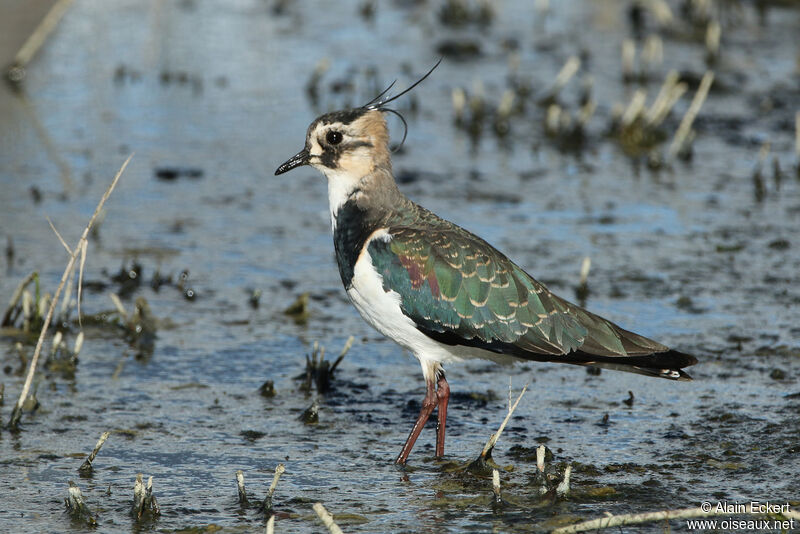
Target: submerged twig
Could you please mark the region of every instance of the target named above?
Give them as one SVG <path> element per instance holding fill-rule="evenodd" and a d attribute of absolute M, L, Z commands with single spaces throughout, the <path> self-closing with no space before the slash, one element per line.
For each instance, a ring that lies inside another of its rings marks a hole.
<path fill-rule="evenodd" d="M 160 508 L 153 493 L 153 477 L 150 475 L 146 487 L 143 482 L 143 476 L 140 472 L 137 476 L 134 487 L 134 500 L 131 514 L 136 520 L 140 520 L 148 514 L 154 518 L 160 515 Z"/>
<path fill-rule="evenodd" d="M 309 407 L 300 415 L 298 419 L 304 423 L 309 425 L 318 424 L 319 420 L 319 403 L 318 399 L 314 399 Z"/>
<path fill-rule="evenodd" d="M 536 466 L 537 470 L 534 472 L 531 485 L 537 491 L 540 496 L 546 495 L 551 489 L 551 479 L 546 471 L 546 465 L 545 463 L 547 450 L 545 446 L 540 444 L 536 450 Z"/>
<path fill-rule="evenodd" d="M 569 494 L 570 487 L 569 483 L 572 469 L 572 465 L 567 465 L 563 474 L 563 479 L 559 484 L 556 489 L 556 494 L 560 497 L 565 497 Z"/>
<path fill-rule="evenodd" d="M 322 504 L 318 502 L 313 505 L 313 509 L 331 534 L 343 534 L 343 532 L 334 521 L 333 517 L 325 508 Z"/>
<path fill-rule="evenodd" d="M 309 304 L 310 292 L 305 292 L 300 294 L 292 304 L 283 310 L 283 313 L 289 316 L 298 324 L 305 324 L 305 323 L 310 315 Z"/>
<path fill-rule="evenodd" d="M 346 342 L 341 352 L 333 363 L 325 359 L 325 347 L 315 340 L 311 353 L 306 355 L 306 368 L 304 373 L 294 377 L 298 380 L 304 380 L 304 382 L 300 387 L 302 391 L 311 392 L 312 384 L 316 384 L 316 388 L 319 393 L 326 393 L 331 387 L 331 382 L 334 376 L 334 372 L 352 346 L 355 337 L 350 336 Z"/>
<path fill-rule="evenodd" d="M 103 445 L 110 435 L 111 433 L 108 431 L 104 431 L 101 435 L 94 448 L 84 462 L 79 468 L 79 472 L 84 473 L 90 473 L 93 468 L 92 463 Z"/>
<path fill-rule="evenodd" d="M 273 480 L 270 486 L 267 494 L 262 505 L 262 509 L 266 514 L 271 514 L 273 509 L 272 503 L 273 499 L 273 495 L 277 486 L 279 480 L 281 476 L 285 471 L 285 466 L 281 463 L 276 466 L 274 475 Z"/>
<path fill-rule="evenodd" d="M 564 498 L 569 494 L 570 488 L 570 478 L 572 470 L 572 466 L 568 463 L 562 471 L 560 467 L 552 462 L 553 458 L 553 454 L 543 445 L 539 445 L 536 450 L 536 468 L 530 481 L 529 486 L 537 492 L 540 496 L 550 498 Z M 545 464 L 547 459 L 551 460 L 551 463 Z"/>
<path fill-rule="evenodd" d="M 274 477 L 272 482 L 268 491 L 268 496 L 271 498 L 276 488 L 278 482 L 281 476 L 285 471 L 285 466 L 281 463 L 276 467 Z"/>
<path fill-rule="evenodd" d="M 501 501 L 501 492 L 500 483 L 499 472 L 496 468 L 492 470 L 492 487 L 496 502 Z"/>
<path fill-rule="evenodd" d="M 86 248 L 84 244 L 88 239 L 89 233 L 105 203 L 110 196 L 123 173 L 133 156 L 132 153 L 125 161 L 115 176 L 112 182 L 103 195 L 71 255 L 58 287 L 50 303 L 34 353 L 30 363 L 25 382 L 8 424 L 9 428 L 17 428 L 22 412 L 22 406 L 30 390 L 38 361 L 46 334 L 54 313 L 55 307 L 79 253 Z"/>
<path fill-rule="evenodd" d="M 73 482 L 69 480 L 68 496 L 65 500 L 65 505 L 70 514 L 74 519 L 86 522 L 88 525 L 93 527 L 97 525 L 97 517 L 91 513 L 78 486 Z"/>
<path fill-rule="evenodd" d="M 248 502 L 245 488 L 244 475 L 242 470 L 236 470 L 236 476 L 238 492 L 238 500 L 241 505 L 247 505 Z"/>

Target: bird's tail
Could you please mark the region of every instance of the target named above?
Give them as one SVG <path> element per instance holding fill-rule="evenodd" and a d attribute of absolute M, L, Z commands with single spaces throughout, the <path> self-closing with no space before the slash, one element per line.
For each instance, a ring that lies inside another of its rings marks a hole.
<path fill-rule="evenodd" d="M 693 378 L 681 369 L 696 364 L 698 360 L 693 356 L 674 350 L 667 350 L 646 355 L 634 356 L 599 356 L 580 351 L 575 351 L 565 355 L 551 358 L 548 361 L 616 370 L 681 381 L 689 381 Z"/>

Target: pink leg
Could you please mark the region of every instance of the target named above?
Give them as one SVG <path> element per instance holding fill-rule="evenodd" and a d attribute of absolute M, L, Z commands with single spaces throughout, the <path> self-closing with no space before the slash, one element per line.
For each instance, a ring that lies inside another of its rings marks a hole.
<path fill-rule="evenodd" d="M 436 442 L 436 451 L 435 456 L 440 459 L 444 454 L 445 438 L 445 429 L 446 425 L 447 409 L 450 393 L 450 389 L 443 372 L 442 372 L 437 384 L 438 412 L 437 437 Z"/>
<path fill-rule="evenodd" d="M 418 418 L 401 451 L 395 463 L 404 465 L 422 429 L 425 425 L 431 414 L 439 401 L 435 389 L 434 383 L 430 380 L 427 384 L 427 391 L 422 403 L 422 407 Z"/>

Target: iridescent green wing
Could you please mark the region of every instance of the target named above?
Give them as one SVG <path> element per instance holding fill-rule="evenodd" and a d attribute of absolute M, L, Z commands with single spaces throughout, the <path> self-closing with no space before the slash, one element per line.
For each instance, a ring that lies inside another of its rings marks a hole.
<path fill-rule="evenodd" d="M 419 230 L 412 228 L 390 228 L 390 241 L 375 240 L 369 245 L 369 252 L 376 270 L 383 278 L 383 288 L 400 294 L 402 311 L 423 331 L 447 339 L 449 343 L 479 346 L 503 352 L 501 345 L 513 345 L 521 349 L 542 354 L 562 354 L 581 347 L 586 335 L 586 329 L 570 315 L 569 310 L 543 287 L 492 247 L 465 231 L 449 230 Z"/>
<path fill-rule="evenodd" d="M 391 239 L 371 241 L 368 249 L 374 266 L 383 279 L 383 288 L 400 294 L 402 312 L 414 321 L 419 329 L 448 344 L 461 344 L 524 357 L 526 353 L 546 355 L 559 355 L 578 350 L 594 355 L 617 356 L 632 356 L 667 349 L 661 345 L 622 329 L 612 323 L 557 297 L 489 244 L 465 230 L 448 223 L 437 229 L 408 227 L 389 228 Z"/>

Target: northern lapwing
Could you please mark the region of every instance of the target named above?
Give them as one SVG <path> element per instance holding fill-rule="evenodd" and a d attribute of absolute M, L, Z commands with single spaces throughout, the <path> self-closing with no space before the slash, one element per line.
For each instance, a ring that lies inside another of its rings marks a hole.
<path fill-rule="evenodd" d="M 404 464 L 415 442 L 433 410 L 439 407 L 435 456 L 444 455 L 446 413 L 450 392 L 442 364 L 478 357 L 502 363 L 518 361 L 556 362 L 613 369 L 675 380 L 691 380 L 681 369 L 697 363 L 696 358 L 634 333 L 557 296 L 485 240 L 411 201 L 399 190 L 393 176 L 385 112 L 398 113 L 386 105 L 414 88 L 435 69 L 438 64 L 410 87 L 395 96 L 383 98 L 392 86 L 364 106 L 325 114 L 313 121 L 307 131 L 304 148 L 274 171 L 277 176 L 302 165 L 311 165 L 327 177 L 335 256 L 347 295 L 367 323 L 415 355 L 420 362 L 427 389 L 420 414 L 395 463 Z"/>

